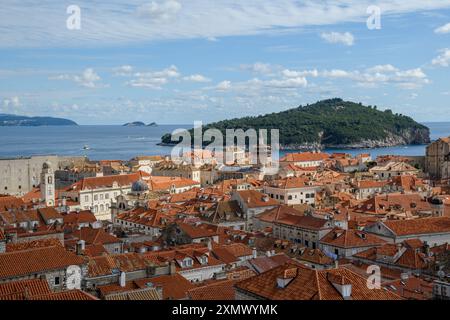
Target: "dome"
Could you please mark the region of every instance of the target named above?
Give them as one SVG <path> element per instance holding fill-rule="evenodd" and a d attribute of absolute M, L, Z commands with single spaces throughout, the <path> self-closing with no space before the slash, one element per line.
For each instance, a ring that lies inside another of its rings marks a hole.
<path fill-rule="evenodd" d="M 144 192 L 149 190 L 147 183 L 142 180 L 138 180 L 133 183 L 131 189 L 132 192 Z"/>

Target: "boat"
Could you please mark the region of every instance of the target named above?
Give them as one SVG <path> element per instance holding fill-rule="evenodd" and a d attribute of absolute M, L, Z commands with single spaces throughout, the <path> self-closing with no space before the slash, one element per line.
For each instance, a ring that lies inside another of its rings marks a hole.
<path fill-rule="evenodd" d="M 90 147 L 88 145 L 84 145 L 83 148 L 83 150 L 90 150 Z"/>

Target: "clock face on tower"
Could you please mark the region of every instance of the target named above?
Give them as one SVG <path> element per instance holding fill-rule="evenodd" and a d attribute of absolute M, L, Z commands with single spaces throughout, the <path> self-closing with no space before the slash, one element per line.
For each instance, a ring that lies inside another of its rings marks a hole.
<path fill-rule="evenodd" d="M 66 270 L 66 277 L 67 275 L 66 285 L 67 289 L 71 290 L 76 289 L 81 289 L 81 279 L 82 275 L 80 266 L 73 265 L 69 266 Z"/>

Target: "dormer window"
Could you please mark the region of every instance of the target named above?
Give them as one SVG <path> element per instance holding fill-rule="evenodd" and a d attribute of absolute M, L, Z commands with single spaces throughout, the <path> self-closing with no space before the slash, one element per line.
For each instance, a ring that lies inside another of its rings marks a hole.
<path fill-rule="evenodd" d="M 189 267 L 191 267 L 193 264 L 193 262 L 191 258 L 185 258 L 182 263 L 182 264 L 184 268 Z"/>

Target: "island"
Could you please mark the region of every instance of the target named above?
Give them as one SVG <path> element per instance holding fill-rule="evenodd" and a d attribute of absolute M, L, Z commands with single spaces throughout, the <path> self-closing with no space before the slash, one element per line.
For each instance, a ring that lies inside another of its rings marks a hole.
<path fill-rule="evenodd" d="M 257 116 L 231 119 L 208 124 L 202 129 L 217 128 L 224 134 L 226 129 L 279 129 L 280 139 L 280 149 L 289 150 L 304 150 L 328 148 L 369 148 L 416 144 L 426 144 L 430 142 L 430 130 L 425 126 L 402 114 L 395 114 L 389 109 L 382 111 L 375 106 L 366 106 L 362 104 L 343 100 L 339 98 L 333 98 L 280 112 Z M 178 141 L 171 141 L 171 134 L 165 134 L 161 139 L 160 145 L 174 145 Z M 193 132 L 191 128 L 191 135 L 193 138 Z"/>
<path fill-rule="evenodd" d="M 141 126 L 145 126 L 145 123 L 138 121 L 134 121 L 136 122 L 130 122 L 123 125 L 123 126 L 134 127 Z"/>
<path fill-rule="evenodd" d="M 77 123 L 71 120 L 66 119 L 62 118 L 46 117 L 31 117 L 18 115 L 6 114 L 0 114 L 0 126 L 77 126 Z"/>
<path fill-rule="evenodd" d="M 156 122 L 152 122 L 150 123 L 146 126 L 152 127 L 156 127 L 157 125 L 157 123 Z"/>

